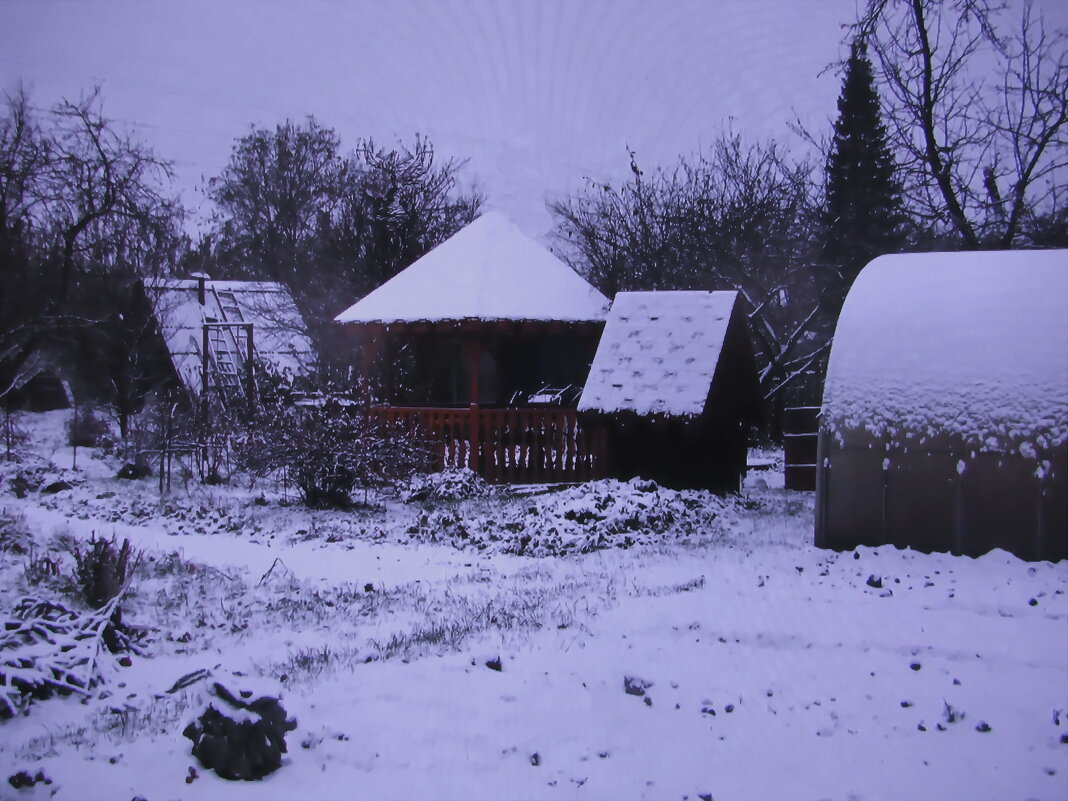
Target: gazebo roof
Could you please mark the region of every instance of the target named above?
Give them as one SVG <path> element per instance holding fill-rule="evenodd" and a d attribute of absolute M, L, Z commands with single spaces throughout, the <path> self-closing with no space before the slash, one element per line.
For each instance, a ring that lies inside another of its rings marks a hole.
<path fill-rule="evenodd" d="M 608 300 L 565 263 L 521 231 L 502 214 L 489 211 L 334 318 L 338 323 L 402 323 L 480 320 L 592 322 L 604 320 Z"/>

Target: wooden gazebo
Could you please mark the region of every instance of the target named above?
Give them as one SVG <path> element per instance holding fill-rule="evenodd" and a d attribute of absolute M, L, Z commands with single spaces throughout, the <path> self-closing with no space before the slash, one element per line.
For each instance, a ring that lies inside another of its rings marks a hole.
<path fill-rule="evenodd" d="M 524 482 L 580 480 L 600 475 L 604 470 L 600 438 L 580 426 L 574 409 L 604 325 L 608 300 L 569 267 L 499 214 L 488 212 L 338 316 L 360 352 L 361 373 L 377 394 L 371 411 L 389 421 L 404 421 L 434 445 L 439 466 L 469 466 L 491 481 Z"/>

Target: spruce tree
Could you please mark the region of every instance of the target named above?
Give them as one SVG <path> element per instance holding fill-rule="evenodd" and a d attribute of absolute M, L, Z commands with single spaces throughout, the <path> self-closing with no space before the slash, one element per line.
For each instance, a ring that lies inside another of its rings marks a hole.
<path fill-rule="evenodd" d="M 903 242 L 902 190 L 889 144 L 887 130 L 882 120 L 872 67 L 862 40 L 853 42 L 838 103 L 839 116 L 834 125 L 834 135 L 826 169 L 825 258 L 842 271 L 847 289 L 864 265 L 876 256 L 898 250 Z"/>

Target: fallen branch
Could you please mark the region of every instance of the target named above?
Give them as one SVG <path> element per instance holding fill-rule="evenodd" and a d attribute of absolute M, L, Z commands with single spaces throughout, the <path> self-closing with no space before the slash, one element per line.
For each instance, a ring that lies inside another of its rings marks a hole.
<path fill-rule="evenodd" d="M 104 606 L 90 614 L 80 614 L 56 602 L 29 597 L 24 598 L 15 605 L 0 637 L 0 719 L 12 717 L 16 712 L 25 710 L 34 698 L 44 699 L 56 693 L 89 695 L 92 688 L 103 682 L 115 667 L 115 662 L 102 663 L 101 652 L 111 653 L 102 644 L 116 609 L 129 587 L 128 583 Z M 138 652 L 126 635 L 116 630 L 115 635 L 130 651 Z"/>

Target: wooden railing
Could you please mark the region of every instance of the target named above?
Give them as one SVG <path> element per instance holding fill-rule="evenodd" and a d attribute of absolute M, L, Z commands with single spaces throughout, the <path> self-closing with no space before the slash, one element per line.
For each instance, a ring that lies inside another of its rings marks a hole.
<path fill-rule="evenodd" d="M 544 483 L 582 481 L 603 477 L 607 474 L 607 437 L 603 427 L 587 428 L 580 423 L 575 409 L 539 408 L 481 408 L 473 404 L 467 408 L 405 407 L 372 407 L 370 413 L 386 423 L 400 424 L 425 442 L 431 454 L 434 469 L 466 466 L 493 483 Z"/>

